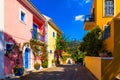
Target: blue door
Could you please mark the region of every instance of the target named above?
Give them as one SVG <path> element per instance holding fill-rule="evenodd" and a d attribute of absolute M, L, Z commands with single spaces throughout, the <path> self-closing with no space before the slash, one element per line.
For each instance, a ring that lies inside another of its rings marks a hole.
<path fill-rule="evenodd" d="M 29 64 L 29 59 L 28 61 L 29 56 L 29 52 L 30 52 L 29 48 L 26 48 L 25 51 L 24 55 L 25 61 L 25 66 L 24 64 L 25 68 L 28 68 Z"/>

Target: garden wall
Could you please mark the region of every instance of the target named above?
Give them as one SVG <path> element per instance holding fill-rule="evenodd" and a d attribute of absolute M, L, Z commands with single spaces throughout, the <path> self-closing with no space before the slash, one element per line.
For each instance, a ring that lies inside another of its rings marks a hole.
<path fill-rule="evenodd" d="M 111 69 L 110 66 L 113 62 L 113 57 L 92 57 L 86 56 L 85 59 L 85 66 L 89 69 L 90 73 L 91 71 L 93 75 L 99 80 L 104 80 L 109 78 L 111 76 L 109 76 L 113 71 L 109 69 Z M 107 76 L 106 77 L 106 75 L 107 75 Z"/>

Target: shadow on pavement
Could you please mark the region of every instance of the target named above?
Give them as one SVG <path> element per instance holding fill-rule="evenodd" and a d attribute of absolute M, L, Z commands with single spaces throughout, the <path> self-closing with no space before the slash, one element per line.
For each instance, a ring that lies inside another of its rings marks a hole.
<path fill-rule="evenodd" d="M 22 77 L 18 79 L 15 80 L 98 80 L 94 78 L 88 71 L 84 66 L 76 65 L 60 65 L 60 66 L 52 68 L 48 68 L 47 70 L 35 73 L 32 73 L 26 76 Z"/>

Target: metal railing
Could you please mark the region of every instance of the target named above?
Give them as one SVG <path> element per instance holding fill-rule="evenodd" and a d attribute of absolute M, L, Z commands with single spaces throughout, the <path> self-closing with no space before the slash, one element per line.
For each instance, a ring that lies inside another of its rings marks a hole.
<path fill-rule="evenodd" d="M 85 18 L 84 22 L 94 22 L 95 20 L 93 15 L 86 15 Z"/>

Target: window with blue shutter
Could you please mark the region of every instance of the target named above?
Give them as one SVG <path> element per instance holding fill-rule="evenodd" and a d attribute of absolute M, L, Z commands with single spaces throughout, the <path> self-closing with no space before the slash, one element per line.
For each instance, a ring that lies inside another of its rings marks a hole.
<path fill-rule="evenodd" d="M 37 30 L 37 25 L 35 24 L 33 24 L 32 37 L 32 39 L 36 39 L 37 41 L 38 37 Z"/>
<path fill-rule="evenodd" d="M 108 25 L 109 26 L 105 26 L 105 28 L 103 32 L 103 40 L 104 40 L 110 37 L 110 26 Z"/>

